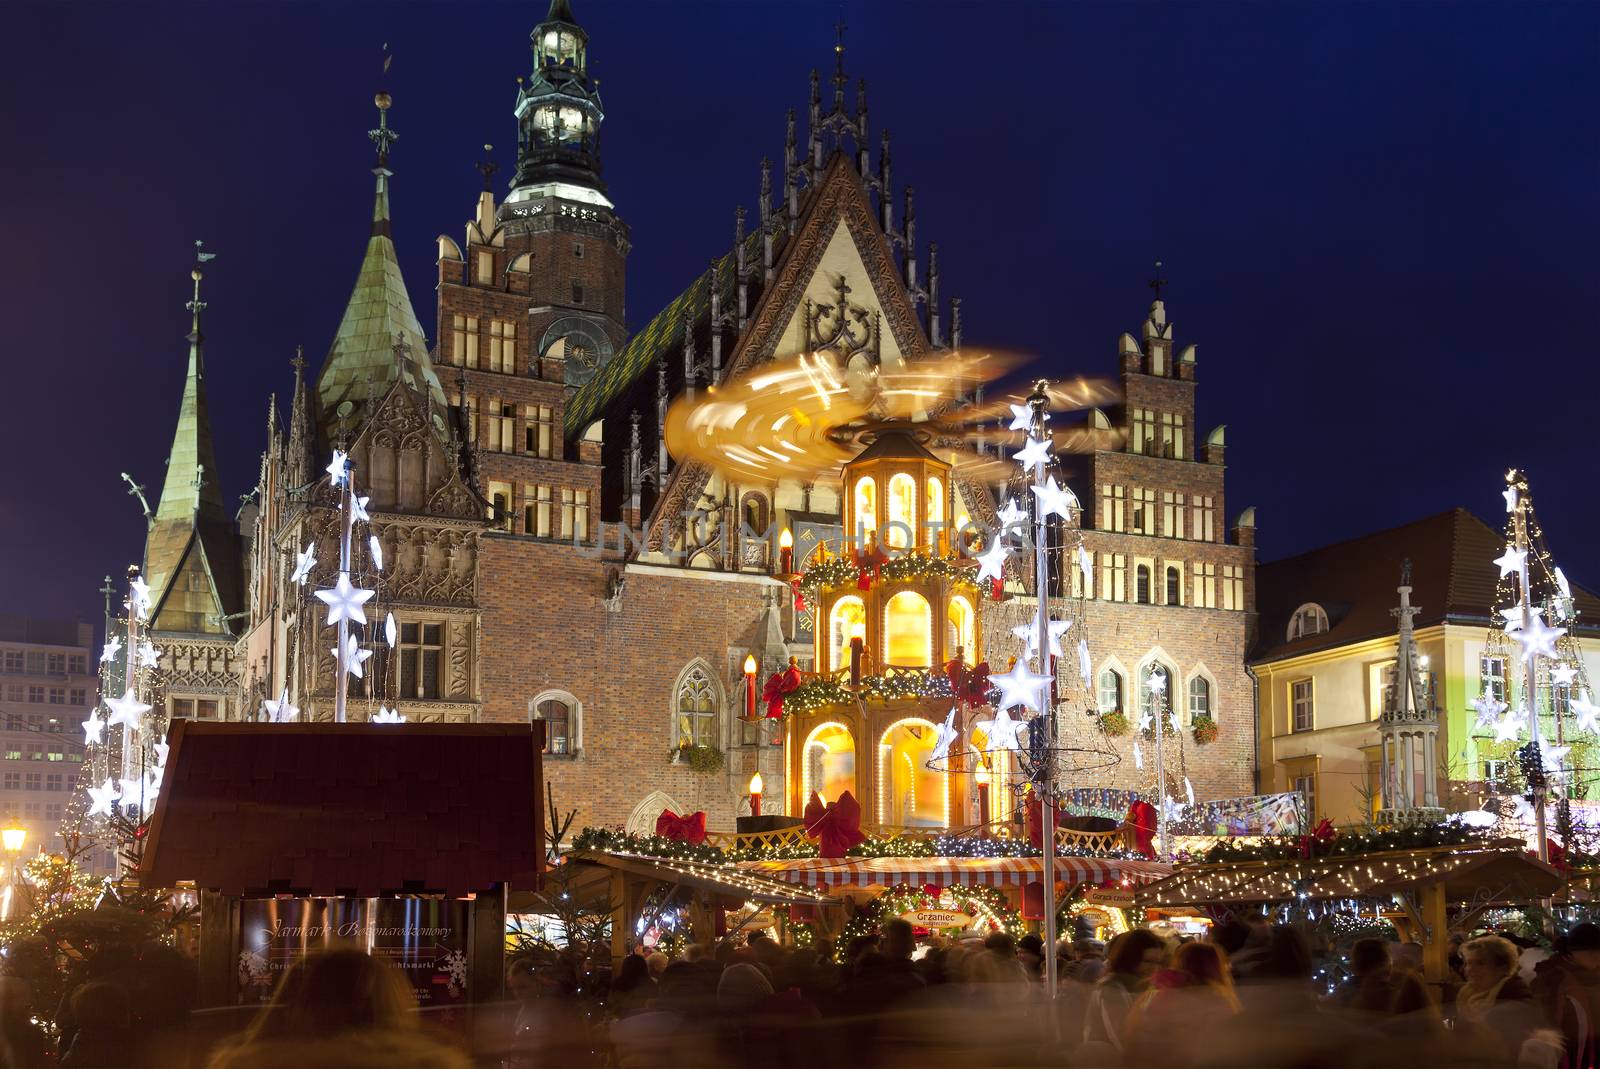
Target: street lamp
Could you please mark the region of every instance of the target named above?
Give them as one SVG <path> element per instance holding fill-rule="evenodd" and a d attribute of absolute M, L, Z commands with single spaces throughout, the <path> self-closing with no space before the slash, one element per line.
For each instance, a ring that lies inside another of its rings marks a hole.
<path fill-rule="evenodd" d="M 26 842 L 27 828 L 19 826 L 11 826 L 0 830 L 0 843 L 9 859 L 10 867 L 10 874 L 3 893 L 3 905 L 0 905 L 0 914 L 10 920 L 19 881 L 18 860 Z"/>

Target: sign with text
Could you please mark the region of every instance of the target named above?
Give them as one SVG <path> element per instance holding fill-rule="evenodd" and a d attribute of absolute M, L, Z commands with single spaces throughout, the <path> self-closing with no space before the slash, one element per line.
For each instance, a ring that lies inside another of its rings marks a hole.
<path fill-rule="evenodd" d="M 1084 893 L 1084 900 L 1089 903 L 1102 906 L 1121 909 L 1130 908 L 1135 905 L 1135 894 L 1133 890 L 1124 888 L 1089 888 Z"/>
<path fill-rule="evenodd" d="M 968 928 L 973 922 L 973 917 L 955 910 L 939 909 L 922 909 L 910 911 L 901 915 L 900 919 L 907 921 L 915 927 L 927 929 Z"/>

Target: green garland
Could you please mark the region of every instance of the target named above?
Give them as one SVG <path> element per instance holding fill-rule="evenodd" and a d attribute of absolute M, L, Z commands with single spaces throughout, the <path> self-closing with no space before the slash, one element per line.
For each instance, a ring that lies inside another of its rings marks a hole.
<path fill-rule="evenodd" d="M 940 908 L 940 898 L 947 894 L 954 902 L 955 908 L 964 910 L 970 902 L 977 904 L 997 918 L 1003 930 L 1016 938 L 1026 933 L 1026 923 L 998 889 L 984 886 L 951 886 L 936 894 L 930 894 L 921 888 L 902 884 L 887 890 L 865 906 L 845 923 L 836 942 L 835 957 L 841 962 L 853 938 L 874 933 L 884 920 L 895 918 L 913 910 Z M 974 910 L 975 920 L 983 911 Z"/>
<path fill-rule="evenodd" d="M 878 575 L 882 581 L 899 582 L 920 579 L 941 579 L 973 590 L 977 589 L 970 569 L 954 563 L 956 558 L 926 556 L 919 554 L 906 554 L 888 559 L 879 566 Z M 800 581 L 801 589 L 808 602 L 817 600 L 822 594 L 857 585 L 860 569 L 851 557 L 840 556 L 832 558 L 807 570 Z"/>
<path fill-rule="evenodd" d="M 1412 826 L 1365 833 L 1341 833 L 1335 838 L 1316 847 L 1313 852 L 1316 857 L 1360 855 L 1373 852 L 1420 849 L 1443 846 L 1487 843 L 1493 838 L 1482 830 L 1454 824 Z M 1256 844 L 1238 845 L 1225 841 L 1214 846 L 1202 856 L 1205 863 L 1292 859 L 1303 857 L 1302 836 L 1285 836 L 1266 839 Z"/>
<path fill-rule="evenodd" d="M 953 693 L 948 678 L 940 671 L 903 669 L 892 675 L 862 676 L 859 689 L 853 690 L 845 684 L 826 678 L 815 678 L 804 683 L 784 697 L 784 710 L 786 714 L 806 713 L 826 706 L 854 704 L 858 700 L 877 702 L 926 698 L 953 698 Z"/>
<path fill-rule="evenodd" d="M 818 844 L 808 839 L 791 845 L 724 848 L 707 843 L 693 844 L 656 835 L 637 835 L 610 828 L 584 827 L 573 840 L 574 848 L 647 856 L 712 864 L 729 864 L 746 861 L 818 858 Z M 848 851 L 847 856 L 860 858 L 885 857 L 997 857 L 1040 857 L 1040 849 L 1021 839 L 1000 839 L 963 836 L 941 836 L 930 838 L 883 837 L 873 836 Z M 1057 849 L 1057 856 L 1081 856 L 1131 858 L 1143 856 L 1119 849 L 1099 851 Z"/>

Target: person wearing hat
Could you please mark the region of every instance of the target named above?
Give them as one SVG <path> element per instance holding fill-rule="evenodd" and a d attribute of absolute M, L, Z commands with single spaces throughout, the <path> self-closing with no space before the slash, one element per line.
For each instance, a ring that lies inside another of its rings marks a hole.
<path fill-rule="evenodd" d="M 1586 1068 L 1600 1063 L 1600 927 L 1588 921 L 1577 925 L 1557 940 L 1555 955 L 1540 963 L 1536 969 L 1533 985 L 1535 997 L 1540 1001 L 1551 1024 L 1561 1033 L 1565 1052 L 1564 1065 Z"/>

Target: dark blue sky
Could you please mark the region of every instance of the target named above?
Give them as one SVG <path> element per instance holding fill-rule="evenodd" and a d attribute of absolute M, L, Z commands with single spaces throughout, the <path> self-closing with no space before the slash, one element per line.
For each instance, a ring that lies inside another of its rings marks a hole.
<path fill-rule="evenodd" d="M 1502 469 L 1525 465 L 1552 549 L 1576 579 L 1600 582 L 1595 457 L 1597 228 L 1600 8 L 1592 4 L 846 2 L 848 73 L 868 77 L 874 127 L 893 131 L 896 182 L 916 185 L 921 238 L 940 242 L 946 295 L 962 295 L 969 340 L 1038 354 L 1048 371 L 1112 373 L 1117 334 L 1142 322 L 1152 260 L 1165 259 L 1179 344 L 1199 343 L 1200 429 L 1228 424 L 1229 516 L 1256 504 L 1263 560 L 1462 504 L 1497 522 Z M 192 239 L 219 253 L 207 279 L 208 379 L 219 461 L 229 501 L 255 481 L 269 390 L 286 398 L 295 343 L 320 363 L 354 280 L 370 211 L 372 102 L 384 42 L 393 50 L 396 238 L 417 312 L 432 338 L 434 235 L 460 236 L 480 181 L 472 166 L 486 140 L 510 163 L 514 77 L 528 68 L 527 36 L 545 3 L 20 3 L 0 9 L 0 53 L 9 90 L 0 95 L 0 234 L 4 234 L 8 400 L 0 431 L 0 557 L 6 564 L 2 610 L 56 616 L 96 613 L 99 577 L 139 558 L 143 521 L 117 478 L 126 469 L 157 493 L 181 389 Z M 636 329 L 731 242 L 734 205 L 754 205 L 761 155 L 781 158 L 785 108 L 805 109 L 808 70 L 828 66 L 839 3 L 575 3 L 608 111 L 604 140 L 611 195 L 633 231 L 627 310 Z"/>

